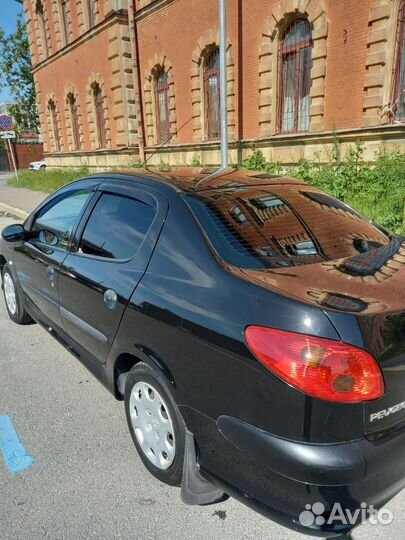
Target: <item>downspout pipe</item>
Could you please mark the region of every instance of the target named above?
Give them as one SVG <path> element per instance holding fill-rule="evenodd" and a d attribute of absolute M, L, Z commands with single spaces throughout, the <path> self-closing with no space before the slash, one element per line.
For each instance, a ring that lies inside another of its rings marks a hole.
<path fill-rule="evenodd" d="M 145 163 L 145 141 L 141 92 L 141 85 L 139 61 L 139 52 L 137 34 L 137 28 L 135 18 L 135 6 L 134 4 L 135 0 L 128 0 L 128 20 L 130 36 L 131 48 L 132 66 L 134 85 L 134 98 L 136 113 L 137 129 L 138 139 L 139 155 L 141 163 Z"/>

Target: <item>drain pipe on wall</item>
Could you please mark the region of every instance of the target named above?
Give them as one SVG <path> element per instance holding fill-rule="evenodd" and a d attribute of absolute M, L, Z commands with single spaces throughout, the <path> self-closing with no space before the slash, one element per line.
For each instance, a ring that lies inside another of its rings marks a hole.
<path fill-rule="evenodd" d="M 136 114 L 139 154 L 140 160 L 144 165 L 145 161 L 145 143 L 144 128 L 141 95 L 141 83 L 139 69 L 139 52 L 137 36 L 137 30 L 135 18 L 135 8 L 134 6 L 135 0 L 128 0 L 128 20 L 130 36 L 131 50 L 134 87 L 134 98 Z"/>

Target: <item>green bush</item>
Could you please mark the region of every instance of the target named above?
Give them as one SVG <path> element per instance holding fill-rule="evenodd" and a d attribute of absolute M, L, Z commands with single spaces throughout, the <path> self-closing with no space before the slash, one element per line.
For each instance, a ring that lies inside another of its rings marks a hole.
<path fill-rule="evenodd" d="M 130 168 L 141 169 L 143 169 L 145 167 L 145 163 L 140 159 L 137 159 L 131 166 L 130 164 Z"/>
<path fill-rule="evenodd" d="M 251 170 L 257 166 L 257 170 L 261 170 L 269 172 L 282 172 L 288 175 L 299 178 L 331 194 L 350 205 L 369 218 L 399 234 L 405 234 L 405 155 L 398 150 L 377 154 L 375 163 L 371 164 L 364 159 L 364 151 L 363 144 L 358 142 L 351 147 L 344 158 L 341 158 L 340 146 L 337 140 L 332 153 L 330 163 L 324 165 L 311 161 L 303 160 L 294 167 L 287 167 L 283 168 L 278 164 L 267 162 L 261 150 L 254 150 L 251 156 L 244 160 L 242 167 Z"/>
<path fill-rule="evenodd" d="M 34 191 L 43 191 L 48 193 L 52 193 L 61 187 L 77 179 L 87 176 L 89 173 L 88 168 L 84 167 L 80 169 L 58 169 L 34 171 L 27 170 L 19 171 L 19 180 L 15 177 L 11 178 L 7 184 L 17 187 L 27 188 Z"/>
<path fill-rule="evenodd" d="M 194 154 L 191 163 L 191 167 L 201 167 L 202 165 L 201 161 L 198 155 Z"/>
<path fill-rule="evenodd" d="M 258 171 L 264 171 L 270 173 L 280 173 L 282 168 L 281 168 L 280 164 L 267 161 L 262 151 L 253 147 L 253 153 L 245 159 L 242 164 L 243 169 Z"/>
<path fill-rule="evenodd" d="M 364 160 L 364 151 L 362 143 L 358 142 L 351 147 L 344 158 L 341 157 L 340 145 L 337 137 L 328 164 L 324 165 L 313 161 L 303 160 L 293 167 L 284 167 L 277 163 L 267 161 L 262 151 L 252 147 L 252 153 L 242 163 L 242 169 L 261 171 L 298 177 L 308 183 L 318 187 L 342 200 L 369 218 L 397 233 L 405 234 L 405 155 L 398 150 L 382 153 L 376 156 L 376 161 L 372 164 Z M 85 168 L 80 169 L 65 169 L 42 171 L 21 171 L 19 183 L 15 177 L 8 181 L 11 185 L 39 191 L 51 192 L 72 181 L 87 175 L 89 171 Z M 157 169 L 165 170 L 170 166 L 162 161 Z M 133 165 L 134 167 L 141 166 L 140 162 Z M 197 163 L 196 155 L 192 162 Z"/>
<path fill-rule="evenodd" d="M 405 233 L 404 213 L 405 205 L 405 155 L 398 150 L 381 154 L 377 156 L 375 164 L 370 164 L 364 160 L 362 143 L 358 143 L 350 149 L 345 159 L 333 161 L 329 164 L 324 166 L 313 166 L 309 163 L 301 163 L 294 172 L 296 176 L 330 193 L 356 209 L 371 219 L 397 233 Z"/>

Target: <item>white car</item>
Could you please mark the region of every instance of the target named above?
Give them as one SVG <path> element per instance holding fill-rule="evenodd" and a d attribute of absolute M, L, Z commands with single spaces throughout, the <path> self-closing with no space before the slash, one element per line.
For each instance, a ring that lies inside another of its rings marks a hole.
<path fill-rule="evenodd" d="M 45 160 L 42 160 L 40 161 L 31 162 L 28 169 L 38 171 L 41 170 L 45 170 L 46 168 L 46 164 Z"/>

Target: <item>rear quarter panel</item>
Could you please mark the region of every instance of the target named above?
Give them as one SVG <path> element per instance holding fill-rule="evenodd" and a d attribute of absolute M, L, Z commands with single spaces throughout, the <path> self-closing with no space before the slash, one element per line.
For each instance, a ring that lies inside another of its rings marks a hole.
<path fill-rule="evenodd" d="M 322 310 L 287 298 L 246 282 L 228 273 L 212 252 L 184 201 L 176 194 L 170 202 L 168 216 L 147 271 L 133 295 L 126 310 L 110 359 L 110 373 L 114 362 L 120 352 L 148 351 L 167 367 L 174 380 L 173 390 L 176 401 L 181 406 L 198 412 L 215 421 L 222 414 L 230 415 L 250 423 L 279 436 L 297 440 L 331 442 L 353 439 L 362 435 L 363 405 L 336 404 L 314 399 L 290 387 L 264 368 L 253 356 L 245 344 L 244 331 L 248 324 L 261 325 L 297 332 L 307 333 L 331 339 L 340 339 L 335 328 Z"/>

